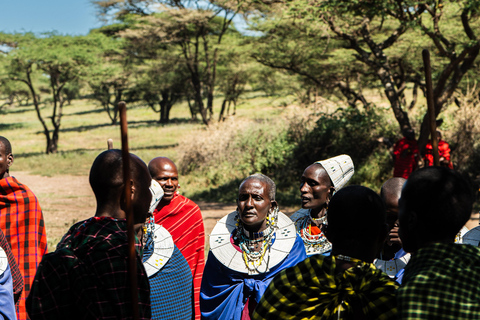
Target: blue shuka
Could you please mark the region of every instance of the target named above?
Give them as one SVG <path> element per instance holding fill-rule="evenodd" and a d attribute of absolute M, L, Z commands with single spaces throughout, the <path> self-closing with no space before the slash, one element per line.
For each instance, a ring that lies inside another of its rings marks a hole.
<path fill-rule="evenodd" d="M 210 247 L 211 247 L 203 275 L 200 297 L 200 307 L 203 319 L 219 320 L 228 319 L 240 320 L 248 298 L 249 308 L 251 303 L 256 306 L 272 279 L 283 269 L 293 266 L 307 258 L 302 239 L 295 233 L 295 228 L 290 219 L 283 214 L 279 212 L 279 227 L 275 234 L 275 241 L 271 246 L 270 257 L 265 257 L 264 261 L 270 259 L 271 264 L 266 272 L 249 275 L 246 270 L 242 270 L 243 259 L 241 254 L 233 245 L 230 240 L 235 225 L 232 213 L 218 222 L 210 237 Z M 219 247 L 222 252 L 216 251 Z"/>
<path fill-rule="evenodd" d="M 148 235 L 143 255 L 143 261 L 149 277 L 152 319 L 170 320 L 189 320 L 193 319 L 193 279 L 191 270 L 186 260 L 180 251 L 174 244 L 167 230 L 159 225 L 155 225 L 155 232 L 156 238 L 154 241 L 152 233 Z M 156 258 L 160 260 L 156 268 L 149 268 L 147 264 L 151 257 Z M 168 236 L 171 241 L 166 241 Z M 160 241 L 160 245 L 155 246 Z"/>

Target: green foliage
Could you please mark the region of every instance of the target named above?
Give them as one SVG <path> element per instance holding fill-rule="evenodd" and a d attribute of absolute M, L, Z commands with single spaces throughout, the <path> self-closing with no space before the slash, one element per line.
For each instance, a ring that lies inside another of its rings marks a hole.
<path fill-rule="evenodd" d="M 384 120 L 386 114 L 380 114 L 373 111 L 363 112 L 357 109 L 347 108 L 338 110 L 332 114 L 311 115 L 307 120 L 287 119 L 265 122 L 234 123 L 236 129 L 233 133 L 227 131 L 233 124 L 228 123 L 204 134 L 199 134 L 184 147 L 180 168 L 182 173 L 190 176 L 190 184 L 195 181 L 208 190 L 190 195 L 203 200 L 234 201 L 239 181 L 257 171 L 272 177 L 277 184 L 279 200 L 285 205 L 294 205 L 299 193 L 298 182 L 304 169 L 314 162 L 342 154 L 349 154 L 354 161 L 356 173 L 350 183 L 366 185 L 377 191 L 383 182 L 390 178 L 392 173 L 392 159 L 389 150 L 378 141 L 380 137 L 395 138 L 395 127 Z M 318 119 L 312 123 L 313 118 Z"/>

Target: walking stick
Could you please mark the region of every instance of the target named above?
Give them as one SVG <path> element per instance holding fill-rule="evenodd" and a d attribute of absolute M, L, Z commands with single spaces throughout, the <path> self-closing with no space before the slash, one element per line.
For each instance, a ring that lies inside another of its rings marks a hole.
<path fill-rule="evenodd" d="M 124 190 L 126 205 L 127 230 L 128 244 L 128 273 L 129 277 L 133 319 L 139 319 L 138 297 L 137 276 L 136 256 L 135 247 L 134 220 L 131 204 L 131 187 L 130 183 L 131 179 L 130 174 L 130 157 L 128 143 L 127 128 L 128 126 L 126 116 L 126 103 L 122 101 L 118 105 L 120 114 L 121 128 L 122 157 L 123 165 Z"/>
<path fill-rule="evenodd" d="M 110 137 L 108 140 L 107 138 L 107 144 L 108 150 L 114 149 L 113 148 L 113 141 Z"/>
<path fill-rule="evenodd" d="M 428 49 L 423 49 L 422 53 L 424 65 L 426 86 L 429 123 L 431 137 L 432 147 L 432 151 L 434 159 L 434 166 L 440 166 L 437 137 L 436 132 L 436 119 L 434 103 L 433 94 L 433 88 L 431 74 L 430 54 Z"/>

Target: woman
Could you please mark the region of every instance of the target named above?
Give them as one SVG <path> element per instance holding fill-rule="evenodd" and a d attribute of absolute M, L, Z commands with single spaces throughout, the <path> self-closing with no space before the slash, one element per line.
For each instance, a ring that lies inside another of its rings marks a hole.
<path fill-rule="evenodd" d="M 344 186 L 354 174 L 354 167 L 351 158 L 347 155 L 342 155 L 316 162 L 306 168 L 301 178 L 300 190 L 302 203 L 302 208 L 291 216 L 291 220 L 295 223 L 296 230 L 302 239 L 308 256 L 319 254 L 329 255 L 331 250 L 331 245 L 324 234 L 324 226 L 326 222 L 326 215 L 329 203 L 334 193 Z"/>
<path fill-rule="evenodd" d="M 237 202 L 238 208 L 219 221 L 213 230 L 210 239 L 210 249 L 202 280 L 200 299 L 200 307 L 202 314 L 202 319 L 227 319 L 244 320 L 249 319 L 268 285 L 273 278 L 279 271 L 295 265 L 307 257 L 301 240 L 296 234 L 294 224 L 284 214 L 278 211 L 278 206 L 275 197 L 276 188 L 274 182 L 263 174 L 255 174 L 245 179 L 240 186 Z"/>

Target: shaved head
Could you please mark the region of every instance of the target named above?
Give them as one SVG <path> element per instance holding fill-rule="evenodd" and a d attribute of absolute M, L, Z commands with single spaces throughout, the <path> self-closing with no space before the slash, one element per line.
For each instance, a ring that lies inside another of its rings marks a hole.
<path fill-rule="evenodd" d="M 97 210 L 106 206 L 110 208 L 117 206 L 123 207 L 124 203 L 123 158 L 121 150 L 113 149 L 103 152 L 97 157 L 91 167 L 89 179 L 90 184 L 97 200 Z M 150 186 L 151 178 L 146 165 L 141 159 L 130 153 L 130 173 L 133 186 L 134 196 L 132 200 L 132 206 L 134 211 L 135 223 L 142 223 L 145 221 L 151 199 Z"/>
<path fill-rule="evenodd" d="M 148 167 L 150 174 L 153 178 L 159 171 L 168 170 L 174 170 L 178 172 L 177 168 L 173 161 L 170 159 L 166 157 L 156 157 L 149 162 Z"/>
<path fill-rule="evenodd" d="M 9 167 L 12 165 L 13 161 L 13 157 L 11 145 L 8 139 L 2 136 L 0 136 L 0 179 L 3 179 L 9 177 Z"/>

